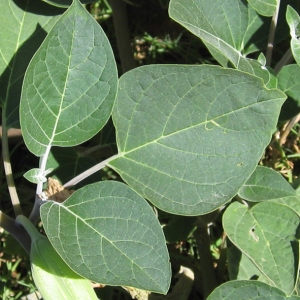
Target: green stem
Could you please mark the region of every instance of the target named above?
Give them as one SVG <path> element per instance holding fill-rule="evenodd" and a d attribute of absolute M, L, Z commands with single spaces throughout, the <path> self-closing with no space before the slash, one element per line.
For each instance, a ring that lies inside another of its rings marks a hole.
<path fill-rule="evenodd" d="M 18 195 L 16 189 L 13 176 L 11 165 L 9 152 L 8 139 L 6 123 L 5 109 L 3 109 L 2 112 L 2 118 L 3 122 L 2 127 L 2 151 L 4 168 L 9 192 L 11 200 L 14 210 L 16 216 L 23 214 Z"/>
<path fill-rule="evenodd" d="M 278 0 L 276 9 L 273 15 L 270 28 L 268 40 L 266 55 L 266 66 L 271 66 L 272 56 L 274 45 L 274 41 L 275 33 L 277 25 L 278 17 L 280 6 L 280 0 Z"/>
<path fill-rule="evenodd" d="M 73 186 L 77 184 L 89 176 L 100 170 L 105 167 L 108 163 L 110 161 L 118 157 L 118 153 L 117 155 L 113 155 L 113 156 L 99 163 L 87 170 L 75 177 L 65 184 L 64 183 L 64 188 Z"/>
<path fill-rule="evenodd" d="M 293 62 L 294 58 L 292 54 L 291 49 L 288 49 L 285 54 L 284 54 L 280 60 L 276 65 L 274 68 L 274 71 L 277 75 L 279 72 L 282 68 L 284 66 L 292 62 Z"/>

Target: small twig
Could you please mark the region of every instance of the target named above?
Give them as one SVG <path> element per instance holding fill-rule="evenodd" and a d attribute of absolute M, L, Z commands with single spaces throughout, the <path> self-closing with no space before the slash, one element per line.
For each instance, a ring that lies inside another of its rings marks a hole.
<path fill-rule="evenodd" d="M 274 45 L 274 41 L 275 33 L 277 25 L 278 17 L 280 6 L 280 0 L 277 1 L 277 6 L 272 18 L 269 34 L 267 47 L 266 56 L 266 66 L 271 66 L 272 56 Z"/>
<path fill-rule="evenodd" d="M 87 170 L 75 177 L 65 184 L 64 183 L 63 187 L 66 188 L 73 186 L 77 184 L 89 176 L 100 170 L 105 167 L 108 162 L 118 157 L 118 154 L 117 154 L 99 163 Z"/>
<path fill-rule="evenodd" d="M 284 66 L 294 61 L 294 58 L 292 54 L 291 49 L 289 48 L 279 61 L 274 68 L 274 71 L 277 75 L 282 68 Z"/>
<path fill-rule="evenodd" d="M 289 121 L 283 132 L 280 137 L 279 144 L 282 145 L 286 142 L 287 137 L 294 125 L 300 121 L 300 113 L 298 114 Z"/>

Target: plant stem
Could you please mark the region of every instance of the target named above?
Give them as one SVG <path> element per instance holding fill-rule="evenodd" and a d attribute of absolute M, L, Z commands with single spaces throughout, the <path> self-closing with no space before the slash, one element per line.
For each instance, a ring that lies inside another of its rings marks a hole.
<path fill-rule="evenodd" d="M 29 220 L 34 224 L 36 224 L 38 221 L 40 217 L 40 210 L 39 210 L 42 203 L 43 205 L 43 200 L 39 197 L 40 196 L 36 194 L 35 203 L 34 201 L 34 206 L 29 217 Z"/>
<path fill-rule="evenodd" d="M 275 33 L 277 25 L 278 17 L 280 6 L 280 0 L 277 1 L 277 6 L 272 18 L 269 34 L 267 47 L 266 56 L 266 66 L 271 66 L 272 56 L 274 45 L 274 41 Z"/>
<path fill-rule="evenodd" d="M 215 271 L 213 266 L 213 262 L 212 255 L 210 249 L 210 239 L 208 233 L 207 223 L 200 215 L 197 219 L 197 228 L 194 233 L 194 237 L 195 237 L 200 258 L 200 268 L 201 270 L 203 283 L 204 299 L 206 299 L 211 292 L 217 287 L 217 281 Z"/>
<path fill-rule="evenodd" d="M 46 149 L 45 153 L 40 159 L 39 167 L 42 173 L 43 172 L 46 170 L 46 166 L 49 155 L 51 148 L 51 146 L 48 146 Z M 43 182 L 39 182 L 37 185 L 36 194 L 39 195 L 42 193 L 43 187 Z"/>
<path fill-rule="evenodd" d="M 65 184 L 62 186 L 65 188 L 73 186 L 77 184 L 89 176 L 100 170 L 105 167 L 108 163 L 110 161 L 118 157 L 118 154 L 116 154 L 105 160 L 99 163 L 87 170 L 75 177 Z"/>
<path fill-rule="evenodd" d="M 43 202 L 43 201 L 40 196 L 42 194 L 43 190 L 43 182 L 39 182 L 37 185 L 34 206 L 29 217 L 29 220 L 34 224 L 36 224 L 38 221 L 40 217 L 40 210 L 39 212 L 40 207 Z M 43 172 L 46 170 L 47 159 L 48 159 L 51 148 L 51 146 L 48 146 L 46 149 L 45 154 L 40 158 L 39 167 L 42 173 Z"/>
<path fill-rule="evenodd" d="M 3 109 L 2 112 L 2 118 L 3 122 L 2 127 L 2 151 L 4 168 L 9 192 L 11 200 L 14 210 L 16 216 L 23 214 L 18 195 L 16 189 L 13 176 L 10 159 L 8 141 L 8 137 L 7 133 L 6 122 L 5 109 Z"/>
<path fill-rule="evenodd" d="M 294 58 L 292 54 L 291 49 L 288 49 L 285 54 L 284 54 L 280 60 L 276 65 L 274 68 L 274 72 L 277 74 L 278 74 L 282 67 L 290 63 L 294 60 Z"/>
<path fill-rule="evenodd" d="M 113 20 L 116 36 L 118 48 L 122 69 L 122 74 L 136 67 L 136 65 L 133 56 L 133 52 L 131 47 L 128 23 L 126 4 L 123 0 L 110 0 L 109 2 L 113 12 Z"/>
<path fill-rule="evenodd" d="M 1 211 L 0 212 L 0 227 L 1 227 L 12 235 L 21 245 L 28 254 L 30 253 L 30 249 L 31 241 L 30 237 L 25 229 L 13 219 L 8 216 Z M 21 214 L 17 217 L 22 216 Z"/>

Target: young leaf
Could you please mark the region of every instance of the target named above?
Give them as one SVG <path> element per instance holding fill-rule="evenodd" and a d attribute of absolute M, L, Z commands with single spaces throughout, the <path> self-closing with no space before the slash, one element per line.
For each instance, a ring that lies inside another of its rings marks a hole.
<path fill-rule="evenodd" d="M 239 71 L 212 66 L 191 66 L 153 65 L 135 69 L 123 75 L 120 79 L 120 87 L 112 118 L 116 127 L 119 156 L 107 164 L 115 169 L 130 186 L 163 210 L 176 214 L 191 215 L 204 214 L 221 206 L 232 198 L 254 170 L 275 128 L 280 107 L 286 96 L 277 90 L 267 90 L 260 79 Z"/>
<path fill-rule="evenodd" d="M 59 15 L 63 13 L 63 10 L 51 7 L 39 1 L 32 1 L 26 0 L 19 2 L 8 0 L 0 0 L 0 15 L 1 23 L 0 38 L 1 42 L 0 47 L 0 87 L 0 101 L 4 114 L 3 112 L 2 125 L 5 121 L 7 128 L 13 127 L 18 129 L 19 125 L 19 103 L 21 92 L 21 88 L 25 72 L 31 58 L 42 42 L 48 32 L 57 20 Z"/>
<path fill-rule="evenodd" d="M 269 17 L 273 15 L 275 11 L 278 4 L 278 0 L 247 0 L 250 5 L 261 15 L 265 16 L 269 16 Z"/>
<path fill-rule="evenodd" d="M 233 281 L 227 282 L 217 287 L 209 296 L 206 300 L 231 300 L 235 299 L 244 300 L 253 300 L 257 299 L 264 300 L 272 300 L 276 299 L 285 300 L 296 300 L 300 299 L 300 297 L 296 296 L 288 296 L 284 294 L 284 292 L 277 288 L 273 287 L 261 282 L 252 280 L 250 281 L 242 280 L 240 281 Z"/>
<path fill-rule="evenodd" d="M 28 149 L 37 156 L 42 156 L 50 146 L 74 146 L 87 140 L 97 133 L 105 124 L 109 118 L 114 101 L 117 87 L 117 71 L 111 47 L 104 33 L 98 24 L 77 0 L 72 4 L 55 25 L 33 58 L 26 73 L 23 86 L 20 112 L 22 132 Z"/>
<path fill-rule="evenodd" d="M 135 287 L 160 293 L 167 293 L 170 282 L 170 270 L 169 257 L 161 227 L 153 211 L 143 198 L 121 182 L 106 181 L 89 185 L 75 192 L 62 204 L 55 202 L 47 202 L 41 206 L 41 217 L 48 237 L 53 246 L 69 266 L 80 275 L 94 281 L 112 285 L 122 285 Z"/>
<path fill-rule="evenodd" d="M 29 181 L 33 183 L 35 183 L 46 182 L 47 180 L 46 175 L 50 174 L 53 170 L 52 168 L 50 169 L 45 170 L 47 171 L 42 171 L 42 170 L 38 168 L 34 168 L 26 172 L 23 176 Z"/>
<path fill-rule="evenodd" d="M 280 288 L 287 294 L 291 294 L 295 286 L 295 277 L 297 273 L 298 258 L 298 253 L 294 254 L 292 244 L 299 244 L 296 240 L 296 232 L 299 226 L 299 216 L 291 209 L 279 203 L 262 202 L 256 205 L 251 209 L 237 202 L 233 202 L 226 210 L 223 217 L 223 226 L 229 238 L 243 253 L 249 257 L 265 277 L 269 280 L 268 284 Z M 300 248 L 296 246 L 295 249 Z"/>

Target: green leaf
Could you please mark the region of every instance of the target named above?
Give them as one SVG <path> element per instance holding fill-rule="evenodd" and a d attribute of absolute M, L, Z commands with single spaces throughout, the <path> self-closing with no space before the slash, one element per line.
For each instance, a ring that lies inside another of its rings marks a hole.
<path fill-rule="evenodd" d="M 76 272 L 82 276 L 94 281 L 112 285 L 122 285 L 135 287 L 160 293 L 166 293 L 169 287 L 171 274 L 168 254 L 161 227 L 153 211 L 144 199 L 122 183 L 110 181 L 106 181 L 89 185 L 75 192 L 62 204 L 50 201 L 41 206 L 41 216 L 47 236 L 54 247 L 68 265 Z"/>
<path fill-rule="evenodd" d="M 120 87 L 113 113 L 113 119 L 116 127 L 119 156 L 108 164 L 115 169 L 130 186 L 161 209 L 175 214 L 192 215 L 204 214 L 221 206 L 232 198 L 254 170 L 276 126 L 278 113 L 285 96 L 277 90 L 267 90 L 260 79 L 239 71 L 212 66 L 191 66 L 153 65 L 135 69 L 123 75 L 120 79 Z"/>
<path fill-rule="evenodd" d="M 291 209 L 284 205 L 272 202 L 260 202 L 251 209 L 237 202 L 233 202 L 226 210 L 223 217 L 223 226 L 229 238 L 244 254 L 248 256 L 260 271 L 269 281 L 268 283 L 283 290 L 287 294 L 291 294 L 295 285 L 295 278 L 297 273 L 298 259 L 297 261 L 298 253 L 294 254 L 292 245 L 298 245 L 295 235 L 299 225 L 299 216 Z"/>
<path fill-rule="evenodd" d="M 0 40 L 0 87 L 0 104 L 3 110 L 5 118 L 2 119 L 2 126 L 4 122 L 8 130 L 9 127 L 19 128 L 19 104 L 23 79 L 27 67 L 31 58 L 44 39 L 47 33 L 56 21 L 63 10 L 52 7 L 38 1 L 32 1 L 26 0 L 22 1 L 0 0 L 0 17 L 1 21 Z"/>
<path fill-rule="evenodd" d="M 269 168 L 261 166 L 258 166 L 247 181 L 239 191 L 238 195 L 245 200 L 257 202 L 269 200 L 273 200 L 296 195 L 295 191 L 289 183 L 283 178 L 281 174 Z"/>
<path fill-rule="evenodd" d="M 247 38 L 251 39 L 262 24 L 262 22 L 253 9 L 249 8 L 244 2 L 239 0 L 230 0 L 225 2 L 222 0 L 211 1 L 207 0 L 171 0 L 169 8 L 170 17 L 179 23 L 201 39 L 214 57 L 223 67 L 232 66 L 236 68 L 263 78 L 266 83 L 269 81 L 269 75 L 267 69 L 263 68 L 257 61 L 253 60 L 247 59 L 242 52 L 245 46 L 248 42 Z M 251 29 L 251 33 L 247 31 Z"/>
<path fill-rule="evenodd" d="M 300 17 L 298 13 L 290 6 L 288 6 L 287 9 L 286 13 L 286 17 L 288 24 L 290 28 L 291 42 L 291 49 L 294 57 L 298 65 L 300 65 L 300 43 L 299 39 L 300 33 Z"/>
<path fill-rule="evenodd" d="M 73 146 L 88 140 L 104 126 L 110 116 L 116 93 L 117 85 L 117 71 L 111 47 L 103 31 L 98 24 L 79 2 L 75 1 L 55 25 L 31 61 L 25 76 L 20 109 L 21 113 L 21 125 L 25 143 L 29 150 L 37 156 L 42 156 L 50 146 Z"/>
<path fill-rule="evenodd" d="M 271 16 L 275 13 L 277 5 L 279 0 L 247 0 L 250 5 L 261 15 L 266 16 Z"/>
<path fill-rule="evenodd" d="M 279 289 L 257 281 L 252 281 L 254 280 L 248 281 L 245 280 L 241 281 L 233 281 L 227 282 L 217 287 L 209 296 L 206 300 L 231 300 L 235 299 L 244 300 L 253 300 L 257 299 L 262 300 L 286 300 L 284 299 L 293 300 L 300 299 L 300 297 L 296 296 L 287 296 Z"/>
<path fill-rule="evenodd" d="M 36 168 L 34 168 L 26 172 L 23 176 L 29 181 L 33 183 L 35 183 L 46 182 L 47 180 L 46 175 L 47 175 L 52 172 L 53 169 L 49 169 L 45 171 L 40 170 L 42 169 Z"/>
<path fill-rule="evenodd" d="M 271 169 L 262 166 L 258 166 L 247 181 L 238 192 L 238 195 L 242 198 L 248 201 L 258 202 L 263 201 L 275 201 L 286 205 L 293 209 L 300 217 L 300 207 L 299 196 L 290 184 L 277 172 Z"/>

